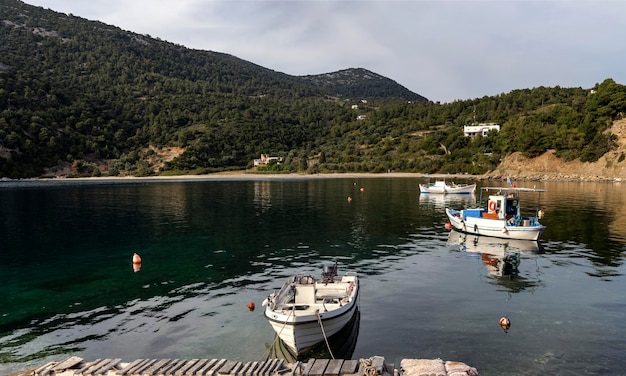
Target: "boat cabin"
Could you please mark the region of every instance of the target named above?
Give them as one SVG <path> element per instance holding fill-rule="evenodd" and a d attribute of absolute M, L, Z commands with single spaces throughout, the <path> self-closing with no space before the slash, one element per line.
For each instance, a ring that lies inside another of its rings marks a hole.
<path fill-rule="evenodd" d="M 490 195 L 488 200 L 487 209 L 482 208 L 478 209 L 467 209 L 463 210 L 464 217 L 478 217 L 488 219 L 501 219 L 506 220 L 512 223 L 519 221 L 521 217 L 519 201 L 519 198 L 511 194 L 509 195 Z"/>
<path fill-rule="evenodd" d="M 501 195 L 489 195 L 487 210 L 481 212 L 481 217 L 486 218 L 494 218 L 510 220 L 512 218 L 520 218 L 519 198 L 515 197 L 511 195 L 507 196 Z"/>

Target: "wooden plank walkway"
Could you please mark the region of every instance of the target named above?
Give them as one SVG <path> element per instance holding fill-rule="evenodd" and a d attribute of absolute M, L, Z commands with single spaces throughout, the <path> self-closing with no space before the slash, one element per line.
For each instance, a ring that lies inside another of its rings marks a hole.
<path fill-rule="evenodd" d="M 280 359 L 271 359 L 263 361 L 245 362 L 221 359 L 193 359 L 189 360 L 175 359 L 138 359 L 131 362 L 124 362 L 120 359 L 97 359 L 93 361 L 85 361 L 78 357 L 71 357 L 61 362 L 51 362 L 37 369 L 21 374 L 25 376 L 193 376 L 327 376 L 362 375 L 399 376 L 393 365 L 386 365 L 383 357 L 375 356 L 366 360 L 310 359 L 306 362 L 287 363 Z"/>

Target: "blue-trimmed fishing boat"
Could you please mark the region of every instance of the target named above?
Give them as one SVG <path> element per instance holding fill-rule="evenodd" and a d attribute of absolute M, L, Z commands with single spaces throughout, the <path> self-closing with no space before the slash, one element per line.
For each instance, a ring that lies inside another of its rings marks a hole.
<path fill-rule="evenodd" d="M 534 240 L 538 239 L 546 227 L 539 222 L 544 213 L 539 204 L 539 196 L 547 190 L 538 189 L 507 187 L 482 187 L 479 202 L 479 208 L 457 210 L 446 208 L 446 214 L 452 227 L 459 231 L 472 234 L 509 239 Z M 523 216 L 521 208 L 521 194 L 538 194 L 537 206 L 530 215 Z M 487 208 L 480 207 L 483 195 L 488 195 Z"/>

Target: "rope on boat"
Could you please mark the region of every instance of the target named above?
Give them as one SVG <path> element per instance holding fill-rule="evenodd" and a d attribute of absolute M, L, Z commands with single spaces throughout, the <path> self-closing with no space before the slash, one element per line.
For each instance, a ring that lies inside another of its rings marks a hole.
<path fill-rule="evenodd" d="M 260 362 L 268 356 L 269 356 L 269 353 L 276 342 L 280 339 L 280 335 L 287 324 L 289 319 L 296 308 L 294 306 L 294 309 L 290 310 L 290 312 L 282 326 L 280 330 L 276 335 L 271 345 L 266 349 L 258 360 L 258 362 Z"/>
<path fill-rule="evenodd" d="M 316 310 L 316 315 L 318 319 L 318 322 L 322 331 L 323 336 L 330 355 L 333 360 L 335 359 L 330 346 L 322 323 L 320 313 L 319 315 L 319 310 Z"/>

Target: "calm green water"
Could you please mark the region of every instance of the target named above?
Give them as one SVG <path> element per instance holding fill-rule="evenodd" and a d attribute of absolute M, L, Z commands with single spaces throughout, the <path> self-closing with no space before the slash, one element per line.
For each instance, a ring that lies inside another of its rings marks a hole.
<path fill-rule="evenodd" d="M 275 335 L 262 314 L 261 301 L 291 275 L 305 270 L 319 276 L 323 262 L 338 260 L 340 272 L 357 271 L 362 279 L 360 315 L 347 355 L 355 359 L 379 355 L 398 365 L 402 358 L 438 358 L 461 361 L 477 368 L 481 375 L 626 374 L 626 283 L 624 262 L 626 253 L 626 187 L 619 183 L 518 183 L 550 190 L 541 197 L 547 227 L 538 249 L 508 249 L 484 241 L 460 243 L 445 227 L 445 205 L 457 208 L 476 204 L 472 197 L 421 197 L 417 185 L 422 179 L 381 177 L 361 179 L 260 179 L 188 181 L 62 182 L 1 182 L 0 192 L 0 375 L 76 355 L 92 361 L 98 358 L 225 358 L 250 362 L 266 357 Z M 130 261 L 135 251 L 143 258 L 140 272 L 134 272 Z M 512 325 L 506 333 L 498 325 L 502 315 L 510 318 Z M 257 310 L 248 311 L 247 302 L 256 302 Z"/>

